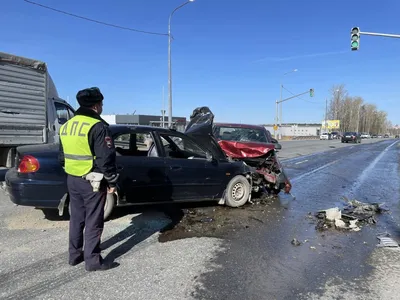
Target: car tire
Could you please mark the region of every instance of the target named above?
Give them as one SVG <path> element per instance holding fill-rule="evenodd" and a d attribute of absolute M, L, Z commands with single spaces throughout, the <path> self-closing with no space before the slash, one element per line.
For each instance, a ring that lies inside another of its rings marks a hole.
<path fill-rule="evenodd" d="M 104 220 L 107 220 L 110 216 L 115 206 L 116 200 L 116 195 L 114 194 L 107 193 L 104 209 Z M 68 211 L 70 217 L 71 214 L 71 205 L 69 200 L 68 207 Z"/>
<path fill-rule="evenodd" d="M 242 175 L 238 175 L 231 179 L 231 180 L 228 184 L 226 189 L 225 198 L 225 204 L 230 207 L 239 207 L 244 205 L 248 200 L 251 192 L 251 188 L 250 184 L 246 178 Z"/>

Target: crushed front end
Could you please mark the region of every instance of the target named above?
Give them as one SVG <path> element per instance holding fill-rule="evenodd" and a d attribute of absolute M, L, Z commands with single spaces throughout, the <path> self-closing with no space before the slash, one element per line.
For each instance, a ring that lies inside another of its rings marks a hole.
<path fill-rule="evenodd" d="M 237 160 L 242 161 L 255 170 L 252 174 L 253 188 L 255 192 L 261 191 L 265 189 L 268 193 L 278 194 L 282 190 L 286 193 L 290 193 L 292 186 L 289 179 L 286 175 L 282 166 L 275 152 L 274 145 L 270 144 L 257 145 L 253 143 L 244 143 L 220 140 L 219 139 L 218 143 L 227 155 L 229 157 L 233 160 Z"/>

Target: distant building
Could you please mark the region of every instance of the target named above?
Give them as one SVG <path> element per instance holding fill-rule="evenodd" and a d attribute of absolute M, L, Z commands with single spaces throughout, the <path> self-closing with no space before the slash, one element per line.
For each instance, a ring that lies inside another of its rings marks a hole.
<path fill-rule="evenodd" d="M 107 123 L 111 125 L 115 125 L 116 123 L 116 115 L 101 115 L 101 116 Z"/>
<path fill-rule="evenodd" d="M 122 125 L 143 125 L 161 127 L 163 126 L 162 116 L 152 115 L 120 115 L 102 115 L 102 118 L 111 125 L 119 124 Z M 173 117 L 172 119 L 173 123 L 178 131 L 184 131 L 187 123 L 186 117 Z M 164 116 L 164 127 L 168 127 L 168 116 Z"/>
<path fill-rule="evenodd" d="M 305 124 L 297 123 L 285 123 L 287 124 L 282 124 L 281 131 L 282 136 L 293 136 L 291 137 L 298 136 L 296 137 L 305 136 L 319 136 L 321 133 L 321 124 L 317 123 L 303 123 Z M 274 127 L 273 129 L 274 124 L 267 124 L 263 126 L 272 133 L 270 134 L 274 134 Z"/>

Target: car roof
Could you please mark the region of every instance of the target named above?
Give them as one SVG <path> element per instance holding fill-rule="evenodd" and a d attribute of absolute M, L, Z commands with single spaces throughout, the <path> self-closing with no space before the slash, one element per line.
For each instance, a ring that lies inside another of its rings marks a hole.
<path fill-rule="evenodd" d="M 265 129 L 265 127 L 260 125 L 243 124 L 231 123 L 214 123 L 215 126 L 228 127 L 244 128 L 251 129 Z"/>
<path fill-rule="evenodd" d="M 171 130 L 171 129 L 153 126 L 147 125 L 110 125 L 109 128 L 112 133 L 123 132 L 127 132 L 137 130 L 144 130 L 160 132 L 165 133 L 176 132 L 175 130 Z"/>

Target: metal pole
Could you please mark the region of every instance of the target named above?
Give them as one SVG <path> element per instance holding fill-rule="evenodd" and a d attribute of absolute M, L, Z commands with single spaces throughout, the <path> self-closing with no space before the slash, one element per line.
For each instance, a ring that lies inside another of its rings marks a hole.
<path fill-rule="evenodd" d="M 328 98 L 326 98 L 326 103 L 325 118 L 325 133 L 327 133 L 327 110 L 328 104 L 327 106 L 328 102 Z"/>
<path fill-rule="evenodd" d="M 290 97 L 288 98 L 283 99 L 277 102 L 279 103 L 287 101 L 291 99 L 296 98 L 305 94 L 307 94 L 310 92 L 308 91 L 301 93 Z"/>
<path fill-rule="evenodd" d="M 168 28 L 168 68 L 169 70 L 168 75 L 169 95 L 169 109 L 168 126 L 171 127 L 172 125 L 172 72 L 171 51 L 171 38 L 172 40 L 171 33 L 171 19 L 174 13 L 179 9 L 187 4 L 191 2 L 194 2 L 194 0 L 189 0 L 179 6 L 172 11 L 169 17 Z"/>
<path fill-rule="evenodd" d="M 168 34 L 168 75 L 169 95 L 169 109 L 168 116 L 169 114 L 168 121 L 168 127 L 171 127 L 172 123 L 172 82 L 171 63 L 171 18 L 173 13 L 171 13 L 170 17 L 169 15 Z"/>
<path fill-rule="evenodd" d="M 280 108 L 279 115 L 280 113 L 279 120 L 280 123 L 279 128 L 279 139 L 282 139 L 282 82 L 280 85 Z"/>
<path fill-rule="evenodd" d="M 279 139 L 283 138 L 282 137 L 282 101 L 282 90 L 283 86 L 282 82 L 282 78 L 281 77 L 280 88 L 280 102 L 279 100 L 280 106 L 280 111 L 279 116 L 280 114 L 279 121 Z M 290 73 L 297 72 L 298 70 L 296 69 L 294 69 L 290 71 L 283 74 L 282 76 L 284 76 Z"/>
<path fill-rule="evenodd" d="M 162 128 L 165 128 L 165 96 L 164 85 L 162 88 L 162 100 L 163 104 L 162 109 Z"/>
<path fill-rule="evenodd" d="M 275 121 L 275 125 L 278 126 L 278 100 L 276 100 L 276 110 Z M 277 140 L 278 137 L 278 130 L 274 130 L 274 135 Z"/>
<path fill-rule="evenodd" d="M 384 37 L 399 38 L 400 38 L 400 35 L 394 34 L 387 34 L 381 33 L 365 32 L 361 32 L 360 30 L 359 34 L 362 35 L 380 36 Z"/>

